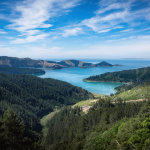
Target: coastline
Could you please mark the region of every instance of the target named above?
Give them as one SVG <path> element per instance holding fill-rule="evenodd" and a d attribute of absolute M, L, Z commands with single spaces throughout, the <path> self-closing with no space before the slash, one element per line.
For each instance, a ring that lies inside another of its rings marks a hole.
<path fill-rule="evenodd" d="M 105 94 L 104 94 L 92 93 L 94 95 L 106 96 L 110 96 Z"/>
<path fill-rule="evenodd" d="M 83 81 L 88 82 L 105 82 L 103 81 L 94 81 L 83 79 Z"/>
<path fill-rule="evenodd" d="M 83 81 L 88 82 L 106 82 L 104 81 L 94 81 L 83 79 Z M 116 83 L 122 83 L 130 85 L 129 84 L 131 83 L 126 82 L 114 82 Z M 115 81 L 107 81 L 109 82 L 113 82 Z"/>

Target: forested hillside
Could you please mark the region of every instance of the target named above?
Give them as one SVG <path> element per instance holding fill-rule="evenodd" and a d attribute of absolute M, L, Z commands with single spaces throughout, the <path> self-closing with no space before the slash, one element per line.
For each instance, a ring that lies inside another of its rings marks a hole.
<path fill-rule="evenodd" d="M 126 103 L 118 100 L 116 104 L 111 103 L 109 98 L 98 101 L 93 108 L 91 108 L 88 114 L 82 115 L 81 110 L 78 106 L 73 109 L 71 107 L 62 109 L 62 110 L 55 114 L 53 118 L 47 123 L 46 127 L 49 129 L 46 137 L 44 143 L 46 150 L 105 150 L 103 149 L 110 150 L 118 150 L 116 149 L 127 150 L 133 149 L 140 150 L 148 150 L 150 147 L 150 105 L 150 101 L 146 101 L 134 103 Z"/>
<path fill-rule="evenodd" d="M 30 74 L 34 75 L 39 74 L 45 74 L 45 71 L 40 69 L 36 69 L 26 68 L 20 68 L 8 67 L 4 67 L 0 66 L 0 73 L 8 74 L 9 75 L 24 74 Z"/>
<path fill-rule="evenodd" d="M 16 113 L 18 117 L 22 119 L 27 128 L 31 129 L 35 131 L 41 131 L 41 127 L 39 121 L 41 117 L 48 114 L 48 113 L 53 111 L 53 109 L 62 107 L 62 106 L 75 104 L 77 102 L 88 99 L 89 97 L 93 98 L 93 95 L 87 91 L 81 88 L 77 87 L 65 82 L 49 78 L 45 79 L 44 79 L 29 75 L 12 75 L 0 74 L 0 116 L 1 118 L 3 114 L 9 107 L 13 109 Z"/>
<path fill-rule="evenodd" d="M 148 80 L 150 80 L 150 67 L 145 67 L 147 68 L 142 68 L 131 70 L 126 70 L 115 72 L 111 72 L 110 74 L 110 72 L 99 75 L 88 77 L 90 78 L 86 78 L 86 80 L 95 81 L 110 82 L 124 82 L 129 83 L 127 82 L 134 83 L 142 83 Z"/>
<path fill-rule="evenodd" d="M 146 68 L 142 68 L 131 70 L 126 70 L 115 72 L 110 72 L 99 75 L 89 77 L 89 78 L 84 79 L 84 81 L 90 81 L 107 82 L 121 82 L 128 83 L 130 84 L 126 84 L 115 88 L 115 90 L 116 90 L 118 94 L 125 91 L 129 90 L 141 84 L 143 84 L 147 81 L 150 81 L 150 67 L 144 67 Z"/>

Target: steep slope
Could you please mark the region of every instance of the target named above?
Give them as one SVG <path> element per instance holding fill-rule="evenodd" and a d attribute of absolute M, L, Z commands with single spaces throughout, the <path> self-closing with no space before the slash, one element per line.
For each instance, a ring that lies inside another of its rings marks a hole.
<path fill-rule="evenodd" d="M 0 66 L 4 66 L 7 67 L 5 66 L 14 67 L 32 67 L 36 68 L 45 67 L 49 68 L 58 69 L 69 67 L 79 67 L 77 66 L 84 67 L 96 67 L 100 66 L 107 67 L 113 66 L 113 65 L 108 63 L 104 61 L 95 65 L 95 64 L 85 62 L 76 60 L 65 60 L 58 62 L 53 61 L 39 60 L 35 60 L 28 58 L 21 58 L 13 57 L 1 56 L 0 59 Z"/>
<path fill-rule="evenodd" d="M 123 149 L 127 150 L 136 148 L 137 150 L 146 149 L 150 146 L 149 140 L 150 130 L 150 117 L 149 119 L 150 111 L 150 101 L 146 101 L 134 103 L 126 103 L 119 101 L 115 104 L 112 104 L 108 99 L 104 99 L 97 102 L 90 110 L 87 114 L 81 116 L 81 111 L 80 107 L 69 108 L 65 108 L 56 113 L 46 124 L 47 132 L 44 143 L 46 150 L 51 150 L 51 149 L 55 150 L 59 149 L 60 150 L 81 150 L 79 149 L 88 150 L 105 150 L 103 149 L 112 150 Z"/>
<path fill-rule="evenodd" d="M 149 93 L 150 89 L 150 85 L 146 86 L 148 85 L 139 85 L 135 87 L 130 90 L 128 90 L 119 94 L 116 94 L 116 95 L 112 97 L 113 102 L 114 101 L 118 98 L 122 98 L 124 100 L 135 100 L 142 99 L 140 100 L 144 99 L 148 99 L 146 98 L 150 97 L 150 91 Z"/>
<path fill-rule="evenodd" d="M 58 63 L 55 63 L 57 62 L 51 61 L 39 60 L 35 60 L 28 58 L 21 58 L 13 57 L 1 56 L 0 59 L 0 65 L 4 66 L 15 67 L 32 67 L 36 68 L 45 67 L 50 68 Z M 64 68 L 67 66 L 59 65 L 60 67 Z"/>
<path fill-rule="evenodd" d="M 69 66 L 75 67 L 80 66 L 94 67 L 95 67 L 95 65 L 91 63 L 87 63 L 82 61 L 74 60 L 64 60 L 60 62 L 57 63 L 59 64 Z"/>
<path fill-rule="evenodd" d="M 82 100 L 87 100 L 90 96 L 92 99 L 93 95 L 92 94 L 85 90 L 81 88 L 72 85 L 66 82 L 61 81 L 52 79 L 50 78 L 44 79 L 29 75 L 12 75 L 0 74 L 0 117 L 10 106 L 18 115 L 18 117 L 23 119 L 25 124 L 26 125 L 30 128 L 34 129 L 35 130 L 39 130 L 39 119 L 50 112 L 52 112 L 54 108 L 58 107 L 59 108 L 66 105 L 71 105 L 76 103 Z"/>
<path fill-rule="evenodd" d="M 88 77 L 90 78 L 86 78 L 87 80 L 96 81 L 112 82 L 124 82 L 129 83 L 127 82 L 138 83 L 142 83 L 148 80 L 150 80 L 150 67 L 144 67 L 146 68 L 142 68 L 131 70 L 126 70 L 115 72 L 111 72 L 110 74 L 110 72 L 99 75 Z"/>
<path fill-rule="evenodd" d="M 113 67 L 113 65 L 104 61 L 101 62 L 95 65 L 97 67 L 101 66 L 104 67 Z"/>

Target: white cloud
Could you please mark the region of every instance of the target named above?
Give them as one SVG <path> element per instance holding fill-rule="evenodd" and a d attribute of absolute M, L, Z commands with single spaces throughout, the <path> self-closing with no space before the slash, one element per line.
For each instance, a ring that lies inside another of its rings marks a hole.
<path fill-rule="evenodd" d="M 99 33 L 103 33 L 108 32 L 112 29 L 107 29 L 103 30 L 97 32 Z"/>
<path fill-rule="evenodd" d="M 142 38 L 135 38 L 129 37 L 129 38 L 125 40 L 123 38 L 121 42 L 116 41 L 112 41 L 112 43 L 102 44 L 96 44 L 85 49 L 81 49 L 70 51 L 65 52 L 60 56 L 69 58 L 73 56 L 75 58 L 82 58 L 83 56 L 86 58 L 99 58 L 97 59 L 104 58 L 119 58 L 132 57 L 130 58 L 137 57 L 145 57 L 145 55 L 149 55 L 150 53 L 149 49 L 150 45 L 150 44 L 149 40 L 145 41 L 144 38 L 142 41 Z"/>
<path fill-rule="evenodd" d="M 128 32 L 134 30 L 132 29 L 128 29 L 120 31 L 121 32 Z"/>
<path fill-rule="evenodd" d="M 15 38 L 12 37 L 6 37 L 4 38 L 11 39 L 11 40 Z"/>
<path fill-rule="evenodd" d="M 15 11 L 12 13 L 17 15 L 12 19 L 10 21 L 13 23 L 9 25 L 8 24 L 8 28 L 15 30 L 19 32 L 23 35 L 25 35 L 28 37 L 25 39 L 20 39 L 16 40 L 16 43 L 24 43 L 34 41 L 36 41 L 37 37 L 43 37 L 43 33 L 38 29 L 41 28 L 49 28 L 53 26 L 51 25 L 53 24 L 49 23 L 51 18 L 56 17 L 61 15 L 71 8 L 76 6 L 80 0 L 71 0 L 73 1 L 67 0 L 47 0 L 43 1 L 39 0 L 25 0 L 17 3 L 17 4 L 13 11 Z M 33 35 L 35 36 L 35 40 L 31 40 Z"/>
<path fill-rule="evenodd" d="M 135 36 L 128 36 L 130 37 L 122 38 L 113 40 L 109 40 L 106 42 L 116 42 L 120 41 L 129 40 L 137 37 Z"/>
<path fill-rule="evenodd" d="M 129 12 L 127 8 L 126 10 L 121 12 L 113 13 L 102 18 L 101 17 L 101 21 L 106 22 L 115 21 L 113 20 L 118 21 L 119 21 L 120 24 L 119 18 L 120 19 L 122 20 L 120 21 L 124 21 L 129 18 L 126 17 L 128 17 L 130 13 Z"/>
<path fill-rule="evenodd" d="M 3 31 L 5 30 L 0 29 L 0 34 L 6 34 L 8 32 Z"/>
<path fill-rule="evenodd" d="M 75 36 L 78 34 L 82 34 L 83 33 L 82 28 L 81 28 L 75 27 L 77 28 L 69 29 L 64 30 L 64 33 L 62 33 L 62 36 L 65 37 L 72 35 Z"/>
<path fill-rule="evenodd" d="M 44 39 L 46 37 L 50 35 L 48 34 L 39 34 L 41 35 L 29 36 L 28 37 L 24 39 L 22 38 L 23 39 L 18 39 L 11 41 L 11 43 L 16 44 L 20 44 L 25 43 L 34 42 L 38 40 Z"/>
<path fill-rule="evenodd" d="M 14 48 L 4 47 L 0 47 L 0 51 L 2 56 L 7 56 L 16 57 L 23 58 L 31 56 L 29 57 L 31 58 L 48 58 L 50 55 L 50 57 L 54 56 L 58 56 L 57 55 L 61 49 L 60 47 L 52 47 L 48 48 L 44 47 L 32 47 L 26 46 L 26 48 L 23 48 L 20 52 L 20 48 Z"/>
<path fill-rule="evenodd" d="M 59 37 L 57 35 L 52 38 L 54 39 L 58 39 Z"/>
<path fill-rule="evenodd" d="M 150 35 L 139 35 L 138 38 L 143 39 L 150 39 Z"/>
<path fill-rule="evenodd" d="M 3 47 L 0 47 L 0 53 L 1 51 L 0 55 L 3 56 L 16 56 L 17 52 L 18 51 L 14 48 L 6 47 L 1 46 Z"/>
<path fill-rule="evenodd" d="M 139 20 L 144 18 L 148 21 L 150 21 L 150 7 L 149 7 L 142 9 L 135 10 L 131 10 L 131 6 L 132 7 L 136 5 L 136 0 L 129 0 L 125 1 L 121 0 L 101 0 L 100 3 L 100 7 L 95 13 L 97 14 L 93 17 L 88 19 L 83 20 L 79 25 L 80 26 L 86 26 L 90 28 L 94 31 L 98 33 L 102 33 L 103 31 L 107 31 L 107 29 L 114 30 L 114 29 L 123 28 L 122 23 L 126 23 L 130 25 L 131 26 L 138 26 L 139 24 Z M 121 32 L 127 32 L 132 30 L 133 29 L 128 29 Z M 104 12 L 111 10 L 113 9 L 113 11 L 106 13 Z M 140 22 L 140 24 L 142 23 L 144 22 Z"/>
<path fill-rule="evenodd" d="M 28 48 L 23 52 L 18 55 L 21 55 L 25 57 L 30 56 L 32 58 L 46 58 L 56 56 L 61 52 L 58 52 L 62 49 L 59 47 L 53 47 L 49 48 L 43 47 L 30 47 Z"/>
<path fill-rule="evenodd" d="M 129 9 L 131 4 L 133 1 L 134 0 L 129 0 L 131 1 L 118 3 L 113 3 L 105 7 L 100 8 L 100 9 L 95 12 L 97 15 L 104 13 L 107 11 L 114 9 L 127 9 L 128 8 Z M 107 4 L 108 4 L 108 3 L 107 2 Z"/>
<path fill-rule="evenodd" d="M 93 18 L 83 20 L 80 24 L 81 26 L 84 25 L 90 28 L 94 31 L 100 33 L 106 30 L 106 32 L 109 28 L 109 31 L 113 29 L 122 28 L 122 26 L 118 25 L 123 22 L 127 22 L 128 20 L 128 18 L 130 14 L 127 9 L 126 11 L 125 9 L 125 11 L 114 13 L 108 15 L 103 17 L 99 16 L 91 17 Z"/>
<path fill-rule="evenodd" d="M 38 28 L 48 28 L 52 26 L 52 24 L 46 23 L 45 22 L 49 20 L 51 18 L 58 15 L 57 13 L 58 13 L 64 10 L 71 8 L 75 6 L 79 0 L 72 0 L 71 2 L 68 0 L 45 0 L 44 2 L 40 0 L 25 0 L 22 2 L 18 3 L 17 7 L 16 5 L 15 11 L 16 13 L 20 13 L 20 17 L 16 19 L 12 19 L 11 21 L 12 23 L 9 27 L 20 32 L 26 33 L 30 32 L 30 36 L 31 34 L 31 30 Z M 33 34 L 36 34 L 36 32 L 33 32 Z M 36 29 L 35 31 L 37 31 Z"/>

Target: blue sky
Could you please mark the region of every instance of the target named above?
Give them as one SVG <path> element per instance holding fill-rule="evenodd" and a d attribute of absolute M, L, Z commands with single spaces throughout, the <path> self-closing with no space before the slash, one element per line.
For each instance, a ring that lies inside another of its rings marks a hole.
<path fill-rule="evenodd" d="M 90 58 L 93 59 L 108 59 L 131 58 L 150 58 L 150 0 L 12 0 L 0 0 L 0 55 L 5 56 L 22 57 L 20 58 L 28 57 L 38 59 L 84 59 Z"/>

